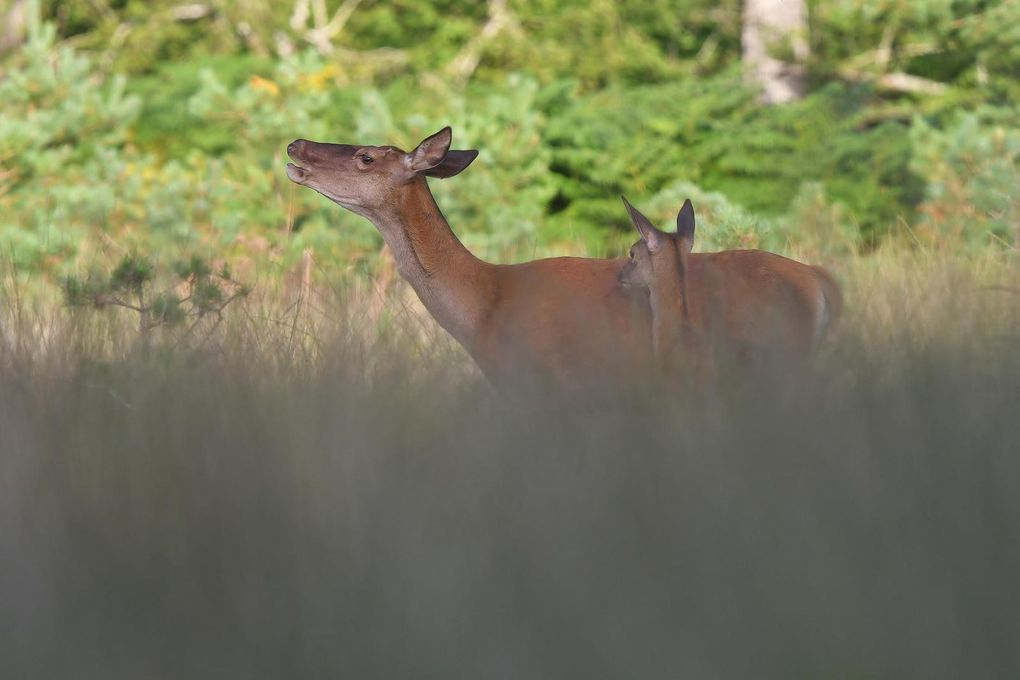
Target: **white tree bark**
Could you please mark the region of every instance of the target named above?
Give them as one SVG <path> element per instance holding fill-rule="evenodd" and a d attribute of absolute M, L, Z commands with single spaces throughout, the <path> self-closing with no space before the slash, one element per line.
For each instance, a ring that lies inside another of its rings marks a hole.
<path fill-rule="evenodd" d="M 808 29 L 806 0 L 746 0 L 744 5 L 742 35 L 743 60 L 747 79 L 761 90 L 762 101 L 770 105 L 797 100 L 803 96 L 805 85 L 802 63 L 808 55 L 807 31 Z M 770 54 L 771 49 L 780 44 L 790 45 L 795 60 L 791 63 L 777 59 Z"/>
<path fill-rule="evenodd" d="M 341 33 L 347 22 L 363 0 L 345 0 L 330 19 L 327 9 L 325 0 L 296 0 L 290 20 L 290 26 L 294 31 L 303 33 L 306 40 L 313 44 L 320 53 L 325 56 L 333 53 L 334 49 L 333 40 Z M 289 47 L 279 50 L 281 54 L 293 50 Z M 314 25 L 310 28 L 306 27 L 310 17 Z"/>
<path fill-rule="evenodd" d="M 10 2 L 0 0 L 0 20 L 4 23 L 0 31 L 0 53 L 11 50 L 21 45 L 24 41 L 27 22 L 25 0 L 14 0 Z"/>

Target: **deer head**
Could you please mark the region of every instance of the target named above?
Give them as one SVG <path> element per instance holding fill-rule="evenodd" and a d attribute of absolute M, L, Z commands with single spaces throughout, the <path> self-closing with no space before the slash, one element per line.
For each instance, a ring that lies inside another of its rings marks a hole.
<path fill-rule="evenodd" d="M 636 287 L 651 290 L 672 290 L 679 282 L 682 289 L 687 267 L 687 259 L 692 249 L 695 229 L 695 219 L 693 207 L 689 199 L 685 201 L 677 217 L 677 232 L 672 234 L 658 230 L 647 218 L 629 203 L 625 197 L 622 197 L 634 226 L 641 238 L 630 249 L 628 262 L 620 272 L 618 281 L 626 287 Z"/>
<path fill-rule="evenodd" d="M 367 146 L 324 143 L 298 139 L 288 144 L 287 151 L 294 163 L 287 163 L 287 175 L 291 181 L 311 188 L 345 208 L 371 219 L 393 202 L 395 196 L 404 187 L 426 176 L 442 178 L 454 176 L 466 168 L 477 157 L 477 150 L 450 150 L 452 132 L 450 126 L 426 138 L 410 153 L 392 146 Z"/>

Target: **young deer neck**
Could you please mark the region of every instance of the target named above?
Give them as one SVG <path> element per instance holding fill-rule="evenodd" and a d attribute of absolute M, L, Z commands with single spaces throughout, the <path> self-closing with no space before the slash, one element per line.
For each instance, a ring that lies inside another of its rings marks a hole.
<path fill-rule="evenodd" d="M 651 287 L 649 293 L 649 301 L 652 312 L 653 326 L 653 342 L 655 354 L 661 361 L 674 359 L 689 325 L 688 311 L 686 305 L 687 292 L 684 285 L 680 262 L 668 267 L 665 272 L 657 273 L 656 285 Z"/>
<path fill-rule="evenodd" d="M 395 196 L 395 200 L 373 219 L 394 257 L 400 274 L 413 288 L 430 314 L 461 343 L 470 345 L 485 314 L 484 307 L 491 292 L 493 266 L 478 259 L 460 242 L 434 200 L 424 177 L 414 180 Z"/>

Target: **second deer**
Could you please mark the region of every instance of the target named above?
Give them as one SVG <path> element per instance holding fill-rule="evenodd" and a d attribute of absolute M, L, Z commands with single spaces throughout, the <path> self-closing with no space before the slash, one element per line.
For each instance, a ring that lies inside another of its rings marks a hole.
<path fill-rule="evenodd" d="M 838 286 L 825 270 L 761 250 L 735 250 L 692 255 L 696 219 L 690 199 L 685 201 L 677 217 L 676 233 L 661 232 L 639 211 L 622 198 L 640 238 L 630 249 L 629 260 L 618 276 L 622 286 L 647 291 L 652 315 L 652 341 L 657 362 L 671 377 L 688 370 L 704 377 L 713 370 L 717 356 L 733 360 L 743 365 L 787 359 L 797 366 L 814 353 L 829 327 L 837 320 L 842 304 Z"/>

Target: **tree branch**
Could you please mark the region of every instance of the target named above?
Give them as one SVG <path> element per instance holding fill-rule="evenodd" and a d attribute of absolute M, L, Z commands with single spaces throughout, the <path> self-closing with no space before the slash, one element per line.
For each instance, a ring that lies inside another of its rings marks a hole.
<path fill-rule="evenodd" d="M 486 23 L 478 34 L 468 41 L 458 54 L 445 69 L 452 79 L 460 83 L 465 83 L 478 67 L 485 44 L 493 39 L 506 30 L 519 31 L 519 24 L 511 11 L 507 8 L 506 0 L 489 0 L 489 17 Z"/>
<path fill-rule="evenodd" d="M 855 82 L 872 82 L 880 89 L 898 93 L 932 95 L 944 94 L 948 86 L 943 83 L 902 72 L 895 72 L 883 74 L 878 76 L 848 69 L 843 69 L 838 73 L 842 78 Z"/>
<path fill-rule="evenodd" d="M 345 0 L 332 16 L 328 18 L 328 13 L 324 0 L 296 0 L 290 20 L 290 26 L 294 31 L 301 32 L 304 39 L 314 45 L 319 52 L 324 55 L 332 54 L 334 50 L 333 40 L 340 34 L 348 21 L 363 0 Z M 309 17 L 313 24 L 312 28 L 307 28 Z"/>

